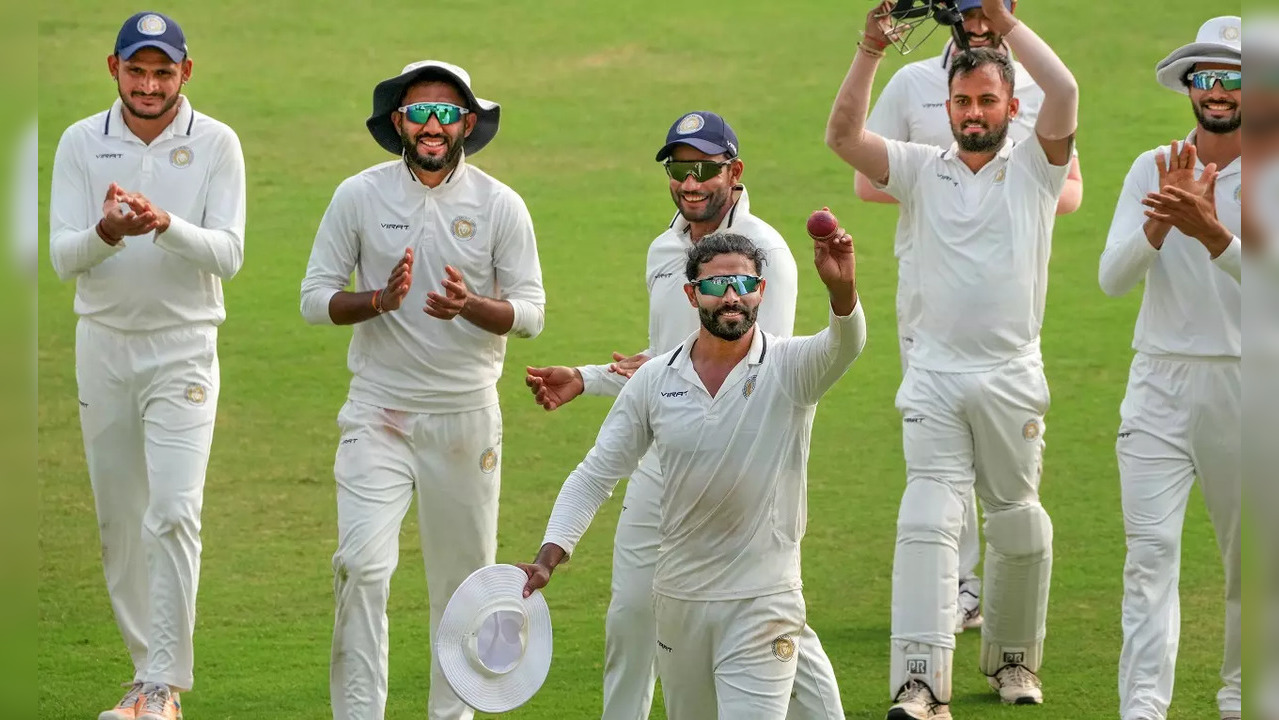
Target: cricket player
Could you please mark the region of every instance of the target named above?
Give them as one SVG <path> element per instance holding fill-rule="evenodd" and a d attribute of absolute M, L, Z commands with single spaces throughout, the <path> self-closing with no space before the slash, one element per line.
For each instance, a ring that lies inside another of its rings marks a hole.
<path fill-rule="evenodd" d="M 887 139 L 865 128 L 875 70 L 888 42 L 885 17 L 890 1 L 868 12 L 864 38 L 834 103 L 825 138 L 834 152 L 899 201 L 910 222 L 912 282 L 918 301 L 907 369 L 896 399 L 902 414 L 907 481 L 899 512 L 893 583 L 890 688 L 894 703 L 887 718 L 949 718 L 958 577 L 958 539 L 963 525 L 964 497 L 974 487 L 986 511 L 986 580 L 980 668 L 1005 703 L 1042 703 L 1039 677 L 1051 570 L 1052 525 L 1039 499 L 1044 422 L 1050 399 L 1039 346 L 1055 211 L 1070 170 L 1079 94 L 1073 75 L 1043 40 L 1011 14 L 1001 0 L 983 0 L 982 8 L 991 31 L 1004 38 L 1044 94 L 1033 137 L 1017 143 L 1008 139 L 1008 127 L 1018 113 L 1014 69 L 1007 55 L 987 47 L 964 52 L 950 59 L 947 108 L 955 141 L 948 149 Z"/>
<path fill-rule="evenodd" d="M 228 126 L 195 110 L 182 91 L 194 69 L 181 27 L 167 15 L 144 11 L 125 20 L 106 63 L 120 97 L 110 108 L 71 125 L 61 136 L 53 165 L 50 204 L 50 258 L 60 279 L 76 281 L 76 369 L 82 433 L 100 532 L 104 572 L 114 614 L 135 669 L 121 702 L 99 715 L 100 720 L 173 720 L 181 715 L 179 693 L 193 688 L 193 639 L 201 550 L 201 508 L 220 388 L 217 348 L 218 327 L 226 318 L 221 282 L 236 275 L 243 262 L 245 221 L 245 167 L 239 139 Z"/>
<path fill-rule="evenodd" d="M 301 312 L 310 324 L 355 325 L 347 361 L 353 377 L 347 399 L 337 418 L 340 431 L 334 470 L 337 483 L 338 546 L 333 558 L 336 611 L 330 679 L 334 720 L 382 720 L 387 695 L 388 639 L 386 609 L 391 576 L 397 564 L 399 528 L 417 490 L 421 541 L 430 597 L 430 629 L 433 634 L 451 595 L 474 570 L 495 563 L 502 429 L 496 382 L 501 375 L 507 336 L 534 338 L 543 328 L 545 298 L 532 220 L 518 193 L 466 161 L 492 141 L 499 128 L 500 105 L 475 96 L 468 73 L 456 65 L 432 60 L 410 64 L 398 75 L 376 85 L 368 127 L 377 143 L 398 157 L 342 181 L 320 223 L 301 291 Z M 431 720 L 466 720 L 474 715 L 450 689 L 433 654 L 428 714 Z M 344 290 L 355 272 L 354 291 Z"/>
<path fill-rule="evenodd" d="M 1002 37 L 993 31 L 982 10 L 980 0 L 958 0 L 956 7 L 963 15 L 964 23 L 951 29 L 955 37 L 940 56 L 907 64 L 892 75 L 874 104 L 867 121 L 867 129 L 889 139 L 922 143 L 947 148 L 954 140 L 945 107 L 950 63 L 961 48 L 960 33 L 970 48 L 989 47 L 1007 54 L 1008 48 Z M 964 522 L 960 537 L 959 589 L 955 632 L 980 627 L 982 620 L 980 605 L 981 582 L 976 570 L 980 557 L 980 537 L 975 492 L 964 497 Z M 894 251 L 899 267 L 897 305 L 899 348 L 904 371 L 907 366 L 909 346 L 912 342 L 913 313 L 919 312 L 916 292 L 911 283 L 914 273 L 910 260 L 911 239 L 909 235 L 911 221 L 903 208 L 899 219 Z M 1014 95 L 1019 101 L 1018 112 L 1008 127 L 1008 137 L 1016 143 L 1032 137 L 1044 94 L 1021 64 L 1014 60 Z M 1082 197 L 1082 181 L 1076 155 L 1056 209 L 1059 216 L 1078 210 Z M 857 196 L 865 201 L 896 204 L 897 200 L 886 192 L 877 188 L 859 171 L 854 178 Z M 1004 0 L 1009 12 L 1015 12 L 1017 0 Z"/>
<path fill-rule="evenodd" d="M 1119 662 L 1120 717 L 1124 720 L 1164 720 L 1172 698 L 1180 621 L 1178 586 L 1182 530 L 1191 490 L 1197 477 L 1216 533 L 1225 573 L 1225 653 L 1217 702 L 1222 720 L 1241 718 L 1241 373 L 1241 223 L 1242 122 L 1241 18 L 1223 15 L 1203 23 L 1194 42 L 1172 52 L 1156 66 L 1156 79 L 1168 89 L 1188 95 L 1197 127 L 1162 153 L 1158 147 L 1137 157 L 1125 180 L 1100 262 L 1099 281 L 1108 296 L 1123 296 L 1144 279 L 1144 293 L 1132 344 L 1136 354 L 1131 366 L 1116 445 L 1127 546 L 1122 619 L 1123 644 Z"/>
<path fill-rule="evenodd" d="M 841 229 L 835 239 L 814 241 L 815 265 L 830 297 L 829 327 L 813 337 L 780 338 L 755 325 L 766 296 L 765 253 L 744 236 L 729 231 L 706 236 L 687 250 L 685 296 L 698 313 L 701 327 L 677 346 L 642 365 L 626 383 L 603 424 L 594 447 L 564 484 L 552 512 L 543 546 L 533 564 L 521 565 L 531 576 L 525 594 L 546 585 L 555 567 L 565 561 L 620 478 L 631 477 L 651 445 L 661 469 L 658 552 L 652 587 L 659 671 L 669 720 L 780 720 L 788 714 L 798 657 L 806 652 L 799 552 L 806 523 L 806 469 L 813 417 L 818 400 L 846 372 L 865 344 L 865 319 L 856 294 L 852 240 Z"/>
<path fill-rule="evenodd" d="M 632 373 L 649 358 L 675 348 L 701 325 L 685 294 L 684 267 L 688 250 L 713 232 L 733 232 L 749 239 L 767 258 L 759 273 L 769 286 L 769 302 L 761 307 L 757 322 L 764 331 L 783 338 L 793 335 L 798 273 L 794 257 L 780 233 L 750 212 L 749 196 L 741 180 L 744 170 L 737 135 L 729 124 L 717 114 L 699 110 L 681 116 L 671 126 L 655 159 L 664 165 L 677 212 L 667 229 L 650 244 L 645 281 L 649 291 L 649 349 L 628 357 L 615 353 L 615 363 L 577 367 L 529 368 L 534 398 L 550 411 L 583 394 L 616 397 Z M 657 670 L 656 622 L 653 612 L 653 575 L 658 555 L 662 474 L 654 450 L 648 451 L 629 480 L 614 540 L 612 595 L 605 626 L 605 664 L 603 720 L 646 720 L 650 713 Z M 791 717 L 799 719 L 842 720 L 844 714 L 832 666 L 816 635 L 806 623 L 802 631 L 803 654 L 798 658 Z"/>

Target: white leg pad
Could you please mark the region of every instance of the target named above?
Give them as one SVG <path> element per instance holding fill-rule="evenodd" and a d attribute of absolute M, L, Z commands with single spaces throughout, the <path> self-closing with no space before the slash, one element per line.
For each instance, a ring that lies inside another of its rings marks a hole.
<path fill-rule="evenodd" d="M 985 567 L 984 620 L 982 635 L 981 670 L 991 677 L 1007 664 L 1019 664 L 1038 674 L 1041 665 L 1051 573 L 1053 532 L 1051 521 L 1041 505 L 1034 502 L 986 513 L 987 554 Z"/>
<path fill-rule="evenodd" d="M 899 690 L 908 680 L 917 679 L 927 683 L 936 699 L 944 703 L 949 703 L 951 698 L 951 678 L 954 649 L 893 640 L 891 651 L 890 689 L 891 698 L 895 698 Z"/>

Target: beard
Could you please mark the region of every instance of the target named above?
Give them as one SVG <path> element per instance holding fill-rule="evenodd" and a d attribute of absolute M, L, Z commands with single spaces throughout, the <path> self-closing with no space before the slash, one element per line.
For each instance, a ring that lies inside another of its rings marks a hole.
<path fill-rule="evenodd" d="M 134 97 L 164 97 L 160 95 L 154 95 L 143 93 L 132 93 L 127 97 L 123 91 L 118 90 L 122 103 L 133 116 L 145 120 L 152 120 L 161 118 L 172 109 L 181 97 L 180 88 L 179 91 L 166 99 L 161 108 L 157 111 L 153 112 L 140 110 L 130 99 Z"/>
<path fill-rule="evenodd" d="M 709 193 L 703 209 L 695 213 L 686 210 L 682 202 L 678 191 L 672 190 L 671 195 L 681 215 L 689 222 L 703 222 L 717 217 L 728 200 L 731 192 L 731 188 L 724 188 L 719 191 Z"/>
<path fill-rule="evenodd" d="M 961 150 L 969 152 L 995 152 L 1004 144 L 1010 122 L 1006 121 L 993 130 L 987 123 L 979 123 L 986 131 L 975 134 L 968 134 L 961 132 L 965 125 L 971 125 L 976 123 L 965 123 L 957 128 L 952 125 L 952 133 Z"/>
<path fill-rule="evenodd" d="M 758 307 L 750 308 L 740 305 L 723 306 L 714 310 L 699 306 L 699 316 L 702 326 L 715 337 L 728 341 L 735 341 L 745 335 L 755 324 L 758 311 Z M 722 315 L 733 311 L 739 312 L 742 316 L 740 320 L 723 320 Z"/>
<path fill-rule="evenodd" d="M 423 132 L 414 136 L 401 129 L 401 134 L 404 156 L 410 165 L 427 172 L 436 172 L 456 165 L 463 149 L 463 143 L 461 137 L 453 137 L 446 134 L 434 134 Z M 441 138 L 445 144 L 445 152 L 442 156 L 424 155 L 418 153 L 417 148 L 418 141 L 427 138 Z"/>
<path fill-rule="evenodd" d="M 1241 128 L 1242 116 L 1237 103 L 1229 100 L 1214 100 L 1214 102 L 1222 102 L 1231 104 L 1233 108 L 1232 114 L 1225 118 L 1219 118 L 1209 117 L 1202 106 L 1207 100 L 1200 103 L 1192 102 L 1192 108 L 1198 123 L 1205 131 L 1215 134 L 1229 134 Z"/>

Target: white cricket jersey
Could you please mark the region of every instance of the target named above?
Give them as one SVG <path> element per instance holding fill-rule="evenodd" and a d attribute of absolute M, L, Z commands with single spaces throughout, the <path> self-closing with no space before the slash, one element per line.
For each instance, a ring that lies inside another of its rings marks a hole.
<path fill-rule="evenodd" d="M 1036 138 L 1017 143 L 1009 142 L 976 174 L 959 159 L 956 143 L 946 150 L 929 145 L 886 140 L 890 171 L 886 191 L 902 204 L 912 242 L 911 258 L 904 281 L 915 289 L 919 312 L 914 325 L 914 341 L 909 350 L 909 366 L 941 372 L 979 372 L 993 369 L 1014 358 L 1039 351 L 1056 205 L 1071 165 L 1052 166 Z"/>
<path fill-rule="evenodd" d="M 801 588 L 800 545 L 806 526 L 806 468 L 816 402 L 847 370 L 865 345 L 865 320 L 860 303 L 848 317 L 830 315 L 829 326 L 813 337 L 779 338 L 756 328 L 748 355 L 733 369 L 714 398 L 707 392 L 689 358 L 699 334 L 690 335 L 681 346 L 644 364 L 623 388 L 601 428 L 595 446 L 564 483 L 549 520 L 545 541 L 558 545 L 570 554 L 619 479 L 630 476 L 650 444 L 656 449 L 663 475 L 659 550 L 654 579 L 654 592 L 684 600 L 726 600 L 758 597 Z"/>
<path fill-rule="evenodd" d="M 1167 154 L 1166 146 L 1145 152 L 1136 159 L 1126 177 L 1117 205 L 1100 263 L 1099 277 L 1102 288 L 1110 295 L 1123 295 L 1144 279 L 1146 283 L 1134 333 L 1133 349 L 1145 354 L 1226 357 L 1239 358 L 1241 351 L 1241 201 L 1242 161 L 1239 157 L 1220 171 L 1216 183 L 1216 209 L 1219 220 L 1236 236 L 1231 245 L 1214 260 L 1201 242 L 1171 228 L 1160 250 L 1150 245 L 1143 229 L 1146 207 L 1140 203 L 1148 193 L 1160 191 L 1155 153 Z M 1196 177 L 1204 170 L 1202 162 L 1196 161 Z M 1194 131 L 1185 140 L 1193 142 Z"/>
<path fill-rule="evenodd" d="M 668 229 L 651 242 L 647 258 L 646 283 L 649 295 L 649 346 L 642 354 L 650 357 L 672 350 L 700 327 L 698 312 L 689 302 L 685 293 L 687 252 L 693 245 L 689 231 L 689 223 L 677 212 Z M 793 333 L 798 290 L 798 272 L 794 257 L 784 238 L 769 224 L 750 213 L 749 197 L 744 186 L 739 186 L 740 193 L 732 209 L 725 216 L 715 232 L 729 232 L 745 236 L 766 254 L 767 261 L 760 274 L 766 281 L 764 292 L 766 299 L 759 308 L 757 323 L 765 332 L 781 337 L 790 337 Z M 578 367 L 584 381 L 584 393 L 590 395 L 616 396 L 626 381 L 625 376 L 608 372 L 608 364 Z"/>
<path fill-rule="evenodd" d="M 947 148 L 955 141 L 945 104 L 949 97 L 949 72 L 954 46 L 952 40 L 940 56 L 907 64 L 894 73 L 884 87 L 869 114 L 866 126 L 868 130 L 888 139 L 919 143 Z M 1015 142 L 1034 137 L 1034 128 L 1043 99 L 1043 92 L 1021 63 L 1014 61 L 1014 97 L 1019 98 L 1019 113 L 1008 126 L 1008 139 Z M 910 223 L 904 215 L 899 219 L 895 241 L 895 254 L 900 260 L 910 247 L 910 238 L 905 231 Z"/>
<path fill-rule="evenodd" d="M 383 408 L 421 413 L 466 412 L 498 403 L 496 384 L 503 369 L 507 337 L 491 333 L 458 316 L 451 320 L 440 320 L 424 313 L 427 292 L 443 293 L 446 264 L 461 271 L 470 292 L 511 302 L 516 316 L 510 335 L 533 337 L 542 329 L 545 296 L 533 225 L 525 203 L 514 190 L 462 159 L 455 171 L 435 189 L 421 184 L 402 158 L 371 167 L 339 184 L 319 226 L 301 290 L 301 314 L 312 324 L 332 324 L 328 306 L 333 295 L 346 288 L 353 271 L 355 293 L 383 288 L 407 248 L 414 249 L 411 287 L 400 308 L 354 325 L 348 360 L 351 373 L 350 399 Z"/>
<path fill-rule="evenodd" d="M 148 145 L 139 140 L 125 125 L 120 99 L 109 109 L 73 124 L 62 135 L 54 158 L 50 204 L 50 259 L 61 279 L 76 279 L 75 311 L 79 315 L 120 331 L 152 331 L 190 324 L 219 324 L 226 318 L 221 281 L 236 275 L 243 262 L 245 219 L 245 166 L 239 139 L 230 127 L 193 109 L 183 96 L 175 120 Z M 95 233 L 108 187 L 114 181 L 127 192 L 140 192 L 171 216 L 171 226 L 163 233 L 129 237 L 111 247 Z"/>

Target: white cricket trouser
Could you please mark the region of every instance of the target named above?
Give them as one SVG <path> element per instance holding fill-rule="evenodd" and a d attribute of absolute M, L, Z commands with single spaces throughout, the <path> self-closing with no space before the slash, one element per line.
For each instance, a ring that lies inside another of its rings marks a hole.
<path fill-rule="evenodd" d="M 136 682 L 166 683 L 182 691 L 193 686 L 193 639 L 201 550 L 200 530 L 204 482 L 214 429 L 219 385 L 216 326 L 202 325 L 148 333 L 119 332 L 82 317 L 76 331 L 76 369 L 82 433 L 99 526 L 104 572 L 115 618 L 133 660 Z"/>
<path fill-rule="evenodd" d="M 337 484 L 338 546 L 333 558 L 336 610 L 330 674 L 331 701 L 334 720 L 382 720 L 385 711 L 388 665 L 388 622 L 386 611 L 391 577 L 398 563 L 400 528 L 417 489 L 420 538 L 429 592 L 430 632 L 434 635 L 446 605 L 459 585 L 476 569 L 495 563 L 502 426 L 499 406 L 451 414 L 418 414 L 384 409 L 348 400 L 337 417 L 341 434 L 334 467 Z M 428 716 L 430 720 L 467 720 L 475 714 L 451 690 L 432 652 Z"/>
<path fill-rule="evenodd" d="M 1241 709 L 1241 490 L 1240 439 L 1241 377 L 1238 359 L 1204 359 L 1160 357 L 1138 354 L 1132 363 L 1127 390 L 1122 406 L 1119 436 L 1116 442 L 1127 544 L 1122 620 L 1124 641 L 1119 663 L 1120 712 L 1125 720 L 1144 718 L 1163 720 L 1172 698 L 1181 619 L 1178 592 L 1181 540 L 1188 498 L 1197 475 L 1215 531 L 1225 571 L 1225 648 L 1221 676 L 1224 686 L 1216 696 L 1220 711 Z"/>
<path fill-rule="evenodd" d="M 1045 412 L 1051 402 L 1041 360 L 1037 354 L 1016 358 L 991 371 L 968 373 L 945 373 L 909 368 L 897 395 L 897 406 L 903 415 L 903 445 L 908 478 L 899 513 L 892 598 L 892 640 L 953 649 L 958 585 L 959 536 L 964 523 L 963 499 L 975 490 L 985 507 L 988 545 L 983 640 L 1007 647 L 1015 645 L 1032 672 L 1038 669 L 1036 644 L 1042 644 L 1047 597 L 1045 555 L 1050 566 L 1050 526 L 1039 502 Z M 983 660 L 983 669 L 991 675 L 990 662 Z M 894 693 L 902 679 L 891 679 Z M 997 574 L 992 558 L 1004 569 Z"/>
<path fill-rule="evenodd" d="M 657 621 L 658 662 L 668 720 L 783 720 L 787 717 L 797 670 L 797 659 L 804 650 L 801 633 L 805 624 L 805 604 L 799 590 L 756 598 L 730 601 L 684 601 L 654 593 L 653 605 Z"/>
<path fill-rule="evenodd" d="M 980 537 L 980 527 L 975 489 L 963 498 L 964 506 L 963 524 L 959 537 L 959 565 L 958 575 L 960 583 L 966 583 L 973 592 L 980 593 L 980 579 L 976 571 L 981 556 Z M 900 360 L 904 377 L 909 367 L 908 351 L 913 343 L 913 334 L 911 329 L 902 322 L 903 308 L 907 301 L 903 297 L 903 291 L 899 285 L 898 297 L 899 339 Z"/>
<path fill-rule="evenodd" d="M 657 627 L 654 611 L 653 579 L 660 542 L 659 526 L 662 483 L 655 457 L 646 457 L 628 483 L 615 536 L 611 600 L 606 619 L 605 663 L 603 720 L 647 720 L 651 709 L 658 662 Z M 799 656 L 788 720 L 844 720 L 842 704 L 832 665 L 815 632 L 805 623 L 795 637 L 802 648 Z"/>

